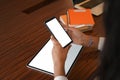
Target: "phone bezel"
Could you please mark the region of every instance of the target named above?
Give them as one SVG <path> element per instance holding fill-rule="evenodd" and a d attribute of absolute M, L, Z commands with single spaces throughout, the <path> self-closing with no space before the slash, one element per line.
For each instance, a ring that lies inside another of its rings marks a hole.
<path fill-rule="evenodd" d="M 58 42 L 59 42 L 55 36 L 54 35 L 52 31 L 51 31 L 46 23 L 54 19 L 56 19 L 58 21 L 62 28 L 69 37 L 71 40 L 69 43 L 62 47 L 65 48 L 66 47 L 73 42 L 73 41 L 69 35 L 68 34 L 60 23 L 58 19 L 55 17 L 53 17 L 45 21 L 45 24 L 48 29 Z"/>

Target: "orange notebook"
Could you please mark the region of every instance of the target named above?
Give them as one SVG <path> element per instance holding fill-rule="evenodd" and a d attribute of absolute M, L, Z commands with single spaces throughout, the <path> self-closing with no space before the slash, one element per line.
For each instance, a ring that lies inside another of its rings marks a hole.
<path fill-rule="evenodd" d="M 92 30 L 93 26 L 92 25 L 90 26 L 85 25 L 81 24 L 83 25 L 79 25 L 75 26 L 77 25 L 73 26 L 71 26 L 78 29 L 83 32 L 89 31 Z M 67 20 L 67 15 L 65 13 L 64 15 L 60 15 L 59 19 L 60 19 L 61 22 L 65 25 L 67 25 L 68 21 Z"/>
<path fill-rule="evenodd" d="M 65 25 L 67 25 L 67 21 L 68 23 L 67 19 L 67 15 L 66 14 L 64 15 L 60 15 L 60 21 Z"/>
<path fill-rule="evenodd" d="M 75 26 L 80 25 L 93 26 L 95 23 L 93 17 L 91 13 L 91 10 L 89 9 L 68 9 L 67 16 L 68 14 L 68 22 L 70 26 L 74 26 L 77 25 Z"/>

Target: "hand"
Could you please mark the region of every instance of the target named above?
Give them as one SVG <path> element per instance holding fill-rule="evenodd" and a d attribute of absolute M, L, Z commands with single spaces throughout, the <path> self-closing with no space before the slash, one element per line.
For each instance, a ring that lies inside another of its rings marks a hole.
<path fill-rule="evenodd" d="M 53 43 L 52 55 L 53 59 L 54 67 L 54 75 L 56 76 L 61 75 L 65 75 L 64 67 L 65 61 L 67 56 L 68 50 L 70 46 L 65 47 L 67 48 L 62 48 L 58 41 L 52 36 L 51 35 L 51 39 Z"/>
<path fill-rule="evenodd" d="M 87 47 L 98 48 L 99 37 L 95 36 L 92 36 L 86 35 L 78 30 L 79 29 L 68 27 L 70 28 L 66 28 L 67 31 L 71 37 L 74 43 L 77 44 L 82 45 Z M 92 40 L 92 43 L 90 43 L 90 40 Z"/>
<path fill-rule="evenodd" d="M 80 32 L 80 30 L 77 30 L 79 29 L 68 27 L 70 28 L 66 28 L 68 32 L 68 33 L 71 37 L 74 43 L 77 44 L 85 46 L 89 45 L 88 44 L 88 40 L 90 36 L 83 34 L 85 33 Z"/>

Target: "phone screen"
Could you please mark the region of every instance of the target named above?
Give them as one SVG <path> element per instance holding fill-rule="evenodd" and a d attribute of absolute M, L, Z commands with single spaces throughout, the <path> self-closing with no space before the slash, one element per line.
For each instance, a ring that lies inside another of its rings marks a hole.
<path fill-rule="evenodd" d="M 63 28 L 59 22 L 55 17 L 54 17 L 50 19 L 45 22 L 47 26 L 52 33 L 53 35 L 58 41 L 60 43 L 62 47 L 65 47 L 73 41 L 71 39 L 65 30 Z"/>

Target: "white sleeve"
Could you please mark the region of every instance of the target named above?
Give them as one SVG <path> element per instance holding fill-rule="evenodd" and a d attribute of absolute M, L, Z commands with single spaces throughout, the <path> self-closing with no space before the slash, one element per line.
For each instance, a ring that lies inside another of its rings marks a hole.
<path fill-rule="evenodd" d="M 98 46 L 98 50 L 102 51 L 103 46 L 105 41 L 105 37 L 100 37 L 99 39 Z"/>
<path fill-rule="evenodd" d="M 63 76 L 57 76 L 53 79 L 56 80 L 68 80 L 67 77 Z"/>

